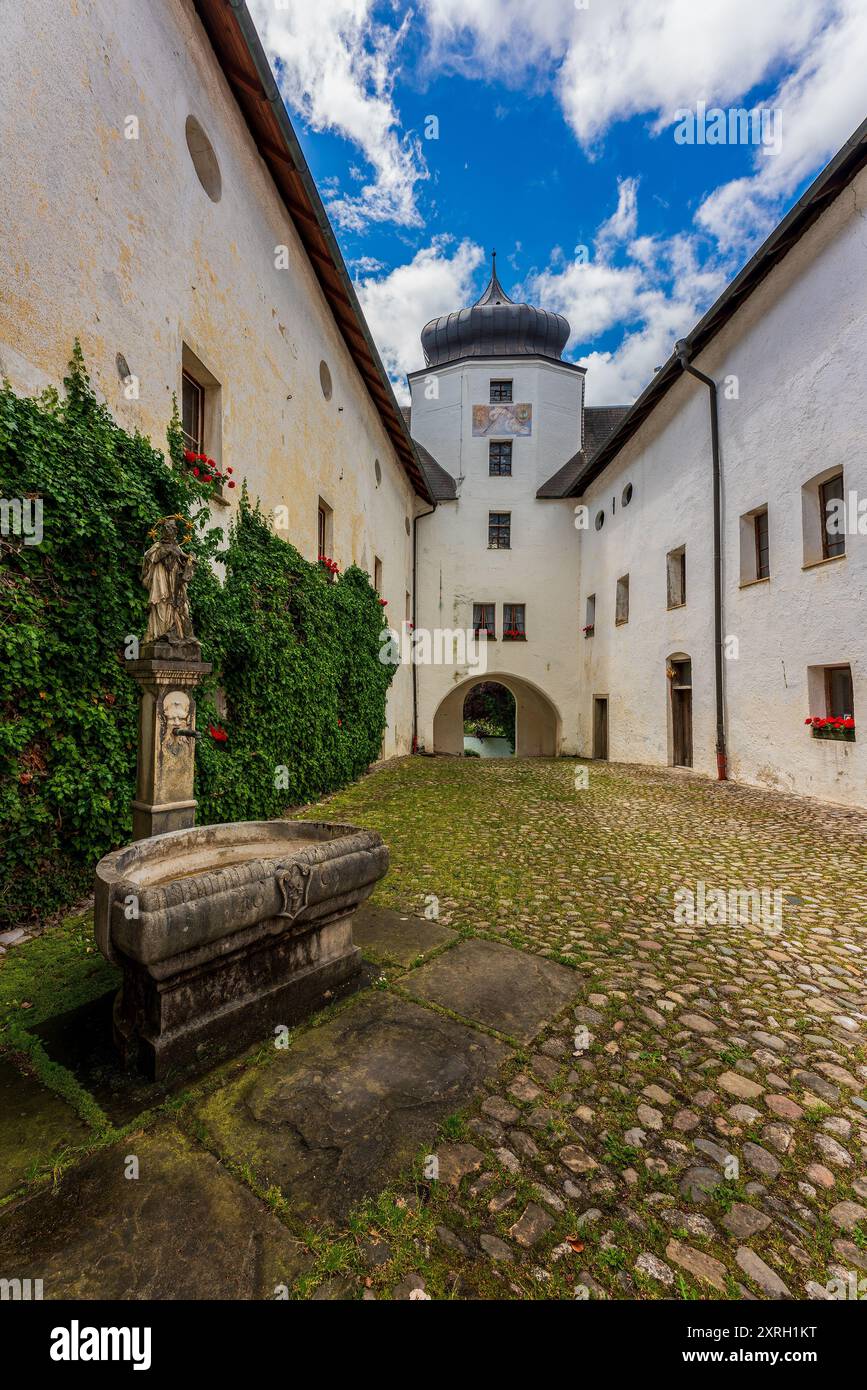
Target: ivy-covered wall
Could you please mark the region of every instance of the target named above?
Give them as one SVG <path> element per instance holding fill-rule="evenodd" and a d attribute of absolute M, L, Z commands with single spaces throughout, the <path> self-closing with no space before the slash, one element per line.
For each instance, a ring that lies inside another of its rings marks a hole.
<path fill-rule="evenodd" d="M 385 698 L 394 668 L 379 661 L 382 609 L 366 575 L 352 568 L 335 581 L 272 532 L 264 517 L 244 498 L 222 554 L 227 579 L 221 586 L 209 562 L 223 539 L 207 507 L 210 489 L 185 463 L 176 418 L 169 427 L 168 461 L 146 438 L 124 432 L 95 398 L 77 346 L 62 397 L 51 390 L 38 399 L 20 399 L 5 382 L 0 392 L 0 500 L 42 500 L 42 540 L 32 545 L 14 531 L 12 508 L 6 507 L 0 545 L 0 925 L 7 926 L 61 909 L 90 889 L 96 859 L 130 838 L 135 769 L 138 688 L 125 671 L 125 641 L 146 626 L 146 596 L 138 574 L 153 522 L 168 513 L 188 516 L 196 525 L 192 545 L 200 559 L 190 593 L 196 631 L 216 672 L 200 695 L 198 724 L 207 734 L 197 745 L 199 822 L 267 817 L 350 781 L 378 756 L 385 722 Z M 208 727 L 225 731 L 225 742 L 210 737 Z"/>

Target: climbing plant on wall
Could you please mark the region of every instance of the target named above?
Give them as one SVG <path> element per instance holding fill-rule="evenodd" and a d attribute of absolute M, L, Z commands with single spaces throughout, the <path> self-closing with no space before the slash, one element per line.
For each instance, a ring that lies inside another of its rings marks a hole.
<path fill-rule="evenodd" d="M 223 586 L 209 563 L 223 540 L 208 511 L 208 489 L 183 464 L 183 444 L 176 416 L 169 426 L 167 457 L 142 436 L 122 430 L 95 397 L 77 344 L 62 396 L 52 390 L 35 399 L 20 399 L 5 382 L 0 390 L 0 498 L 3 508 L 0 562 L 0 924 L 6 926 L 63 908 L 90 888 L 96 859 L 131 836 L 130 801 L 134 791 L 138 689 L 125 670 L 127 638 L 145 632 L 147 599 L 139 578 L 140 558 L 155 518 L 171 513 L 194 522 L 193 547 L 200 559 L 190 593 L 197 633 L 216 672 L 201 696 L 199 727 L 226 733 L 221 743 L 208 736 L 199 743 L 199 821 L 268 816 L 348 781 L 377 756 L 384 724 L 385 697 L 393 669 L 378 662 L 382 610 L 365 574 L 353 568 L 334 583 L 272 532 L 265 518 L 245 497 L 228 538 Z M 40 537 L 23 534 L 20 520 L 39 517 Z"/>

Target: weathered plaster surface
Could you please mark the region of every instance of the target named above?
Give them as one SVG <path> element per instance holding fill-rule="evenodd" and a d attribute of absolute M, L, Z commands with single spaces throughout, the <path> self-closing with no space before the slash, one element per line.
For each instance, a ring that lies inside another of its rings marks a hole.
<path fill-rule="evenodd" d="M 285 507 L 285 535 L 309 558 L 316 557 L 318 498 L 334 509 L 334 556 L 343 568 L 354 562 L 372 574 L 375 554 L 383 560 L 383 595 L 402 618 L 412 561 L 405 523 L 417 501 L 335 324 L 287 213 L 262 162 L 189 0 L 142 5 L 130 0 L 32 0 L 4 14 L 0 67 L 5 195 L 0 205 L 0 369 L 22 393 L 61 383 L 77 335 L 95 386 L 123 426 L 140 429 L 162 448 L 173 394 L 180 393 L 182 348 L 185 343 L 222 385 L 222 464 L 235 470 L 234 505 L 244 479 L 266 509 Z M 197 116 L 216 151 L 222 176 L 222 198 L 214 204 L 198 182 L 187 148 L 184 125 L 189 114 Z M 392 684 L 385 752 L 407 751 L 411 735 L 411 684 L 403 667 Z M 115 360 L 120 351 L 140 384 L 139 400 L 126 400 Z M 319 384 L 320 360 L 327 360 L 333 380 L 333 398 L 326 402 Z M 127 116 L 139 118 L 139 139 L 123 138 Z M 288 269 L 275 269 L 275 247 L 288 247 Z M 381 460 L 382 482 L 376 485 L 374 459 Z"/>

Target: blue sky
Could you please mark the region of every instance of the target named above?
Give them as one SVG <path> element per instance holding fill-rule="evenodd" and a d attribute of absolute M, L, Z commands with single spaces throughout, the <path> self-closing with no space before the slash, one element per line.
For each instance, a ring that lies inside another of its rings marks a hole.
<path fill-rule="evenodd" d="M 867 69 L 867 6 L 856 0 L 659 0 L 419 0 L 413 5 L 373 0 L 249 0 L 253 14 L 397 393 L 405 399 L 405 373 L 423 364 L 417 334 L 429 318 L 473 302 L 487 283 L 490 247 L 497 246 L 500 277 L 510 294 L 564 312 L 574 331 L 565 355 L 588 366 L 588 400 L 595 403 L 629 401 L 827 161 L 864 117 L 863 74 Z M 749 143 L 687 144 L 674 138 L 684 110 L 697 111 L 699 101 L 711 108 L 765 108 L 775 144 L 771 152 Z M 439 138 L 427 138 L 433 116 Z"/>

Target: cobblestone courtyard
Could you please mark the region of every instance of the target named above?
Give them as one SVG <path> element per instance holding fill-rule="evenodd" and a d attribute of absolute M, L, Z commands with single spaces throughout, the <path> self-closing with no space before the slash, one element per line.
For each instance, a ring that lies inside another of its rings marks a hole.
<path fill-rule="evenodd" d="M 276 1160 L 263 1139 L 278 1125 L 279 1077 L 269 1046 L 157 1104 L 132 1096 L 123 1119 L 107 1119 L 82 1071 L 59 1097 L 28 1081 L 45 1105 L 27 1097 L 43 1147 L 23 1181 L 19 1170 L 0 1218 L 0 1251 L 5 1266 L 47 1249 L 61 1275 L 75 1245 L 57 1245 L 58 1217 L 39 1217 L 47 1171 L 63 1189 L 81 1193 L 111 1156 L 149 1146 L 170 1169 L 233 1185 L 238 1201 L 220 1190 L 219 1212 L 246 1232 L 266 1221 L 265 1247 L 291 1241 L 290 1293 L 307 1297 L 658 1298 L 829 1298 L 867 1278 L 867 1089 L 865 955 L 867 948 L 867 814 L 673 773 L 591 764 L 586 788 L 573 761 L 411 759 L 391 764 L 304 814 L 375 828 L 391 847 L 391 868 L 359 937 L 372 964 L 374 990 L 334 1006 L 293 1036 L 290 1050 L 319 1047 L 317 1066 L 328 1083 L 328 1046 L 346 1056 L 354 1017 L 411 1030 L 422 1005 L 448 1069 L 452 1028 L 476 1039 L 472 1098 L 449 1114 L 433 1110 L 411 1131 L 413 1156 L 384 1188 L 371 1181 L 351 1210 L 299 1202 L 284 1153 Z M 0 968 L 7 1048 L 24 1026 L 31 1029 L 60 1009 L 51 981 L 63 977 L 63 1006 L 81 1005 L 111 986 L 104 967 L 87 952 L 87 919 L 10 948 Z M 683 910 L 684 889 L 700 899 L 754 890 L 781 910 L 756 921 L 690 921 Z M 559 991 L 542 1028 L 495 1025 L 523 992 Z M 479 999 L 488 959 L 493 982 L 504 945 L 532 955 L 517 975 L 500 978 L 499 995 Z M 61 1103 L 78 1111 L 60 1158 L 47 1151 Z M 39 1074 L 39 1056 L 19 1039 L 16 1067 Z M 118 1209 L 106 1209 L 105 1228 L 117 1223 Z M 259 1296 L 272 1296 L 262 1273 Z"/>

